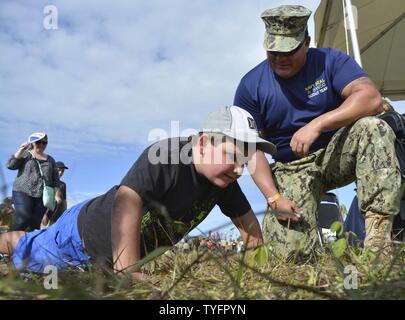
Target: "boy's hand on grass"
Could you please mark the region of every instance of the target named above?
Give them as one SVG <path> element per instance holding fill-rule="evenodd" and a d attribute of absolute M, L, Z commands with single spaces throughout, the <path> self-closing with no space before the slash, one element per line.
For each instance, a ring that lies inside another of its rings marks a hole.
<path fill-rule="evenodd" d="M 150 277 L 146 274 L 142 272 L 138 271 L 136 272 L 132 272 L 131 274 L 131 278 L 133 282 L 145 282 L 150 280 Z"/>

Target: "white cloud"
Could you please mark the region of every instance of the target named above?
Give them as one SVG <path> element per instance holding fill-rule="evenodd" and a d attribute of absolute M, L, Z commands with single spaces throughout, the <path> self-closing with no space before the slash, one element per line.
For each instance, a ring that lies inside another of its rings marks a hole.
<path fill-rule="evenodd" d="M 234 91 L 241 76 L 263 59 L 262 38 L 264 30 L 259 14 L 269 5 L 264 1 L 144 1 L 85 1 L 53 1 L 58 10 L 59 30 L 45 30 L 42 24 L 45 1 L 27 2 L 2 1 L 0 12 L 0 38 L 2 57 L 0 68 L 0 76 L 4 85 L 0 89 L 1 116 L 0 143 L 8 149 L 14 149 L 31 131 L 45 130 L 58 148 L 89 152 L 115 151 L 114 143 L 125 149 L 125 145 L 134 143 L 146 145 L 149 130 L 158 127 L 169 129 L 170 120 L 179 120 L 181 128 L 197 127 L 201 117 L 216 106 L 232 103 Z M 310 1 L 301 1 L 311 7 Z"/>

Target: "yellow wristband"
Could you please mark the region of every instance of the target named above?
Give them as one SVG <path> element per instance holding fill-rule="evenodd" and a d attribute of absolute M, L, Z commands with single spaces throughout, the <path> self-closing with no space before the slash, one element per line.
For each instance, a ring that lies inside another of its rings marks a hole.
<path fill-rule="evenodd" d="M 267 198 L 268 203 L 272 204 L 273 203 L 277 201 L 277 200 L 281 198 L 281 196 L 279 192 L 276 193 L 276 194 L 272 196 Z"/>

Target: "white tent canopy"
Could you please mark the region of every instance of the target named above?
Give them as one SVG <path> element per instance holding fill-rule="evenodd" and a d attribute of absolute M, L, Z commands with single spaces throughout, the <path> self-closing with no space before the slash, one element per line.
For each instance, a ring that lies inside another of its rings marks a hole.
<path fill-rule="evenodd" d="M 376 84 L 383 96 L 387 97 L 393 100 L 405 100 L 405 0 L 351 0 L 352 4 L 357 15 L 357 34 L 362 63 L 363 67 Z M 342 0 L 322 0 L 315 14 L 315 26 L 316 42 L 318 47 L 333 47 L 342 51 L 347 52 L 346 38 L 350 44 L 350 32 L 345 29 Z M 350 45 L 348 54 L 352 55 L 353 50 Z"/>

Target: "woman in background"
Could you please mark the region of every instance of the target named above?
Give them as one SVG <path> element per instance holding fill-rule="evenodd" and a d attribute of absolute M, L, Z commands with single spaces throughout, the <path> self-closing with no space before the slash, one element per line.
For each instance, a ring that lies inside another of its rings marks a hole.
<path fill-rule="evenodd" d="M 56 167 L 54 158 L 44 152 L 48 143 L 48 136 L 44 133 L 38 132 L 30 135 L 28 141 L 22 144 L 16 152 L 9 159 L 7 167 L 11 170 L 19 170 L 13 185 L 12 198 L 16 213 L 15 221 L 11 229 L 14 231 L 31 231 L 35 229 L 39 229 L 41 221 L 47 209 L 45 207 L 42 200 L 44 184 L 44 179 L 46 185 L 55 188 L 55 200 L 58 205 L 61 201 L 60 194 L 57 188 L 59 184 L 59 176 Z M 39 166 L 41 166 L 42 175 Z"/>

